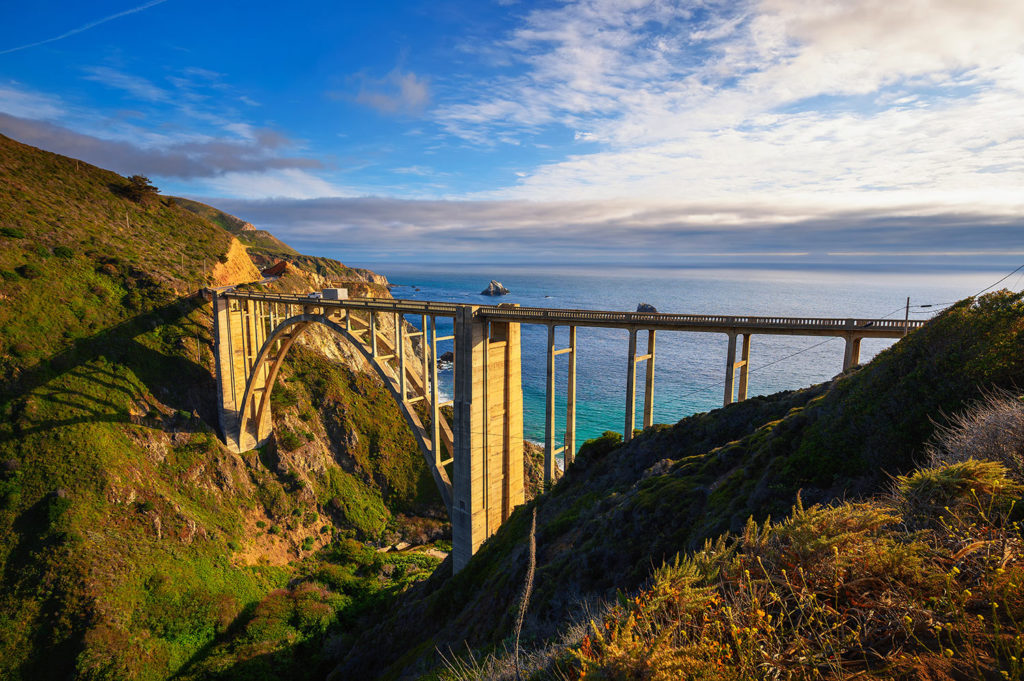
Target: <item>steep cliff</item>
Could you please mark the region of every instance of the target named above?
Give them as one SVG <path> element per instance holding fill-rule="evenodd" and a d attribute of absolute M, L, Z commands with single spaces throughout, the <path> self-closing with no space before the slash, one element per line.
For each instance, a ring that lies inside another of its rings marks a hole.
<path fill-rule="evenodd" d="M 410 433 L 382 384 L 358 368 L 326 359 L 347 356 L 338 341 L 311 333 L 286 361 L 281 389 L 274 392 L 275 441 L 258 451 L 235 454 L 223 448 L 216 432 L 210 305 L 195 292 L 211 284 L 236 284 L 260 279 L 241 238 L 156 193 L 130 199 L 125 177 L 0 137 L 0 465 L 0 677 L 14 679 L 69 678 L 156 679 L 266 673 L 276 678 L 315 678 L 327 637 L 338 634 L 340 623 L 431 572 L 439 551 L 377 552 L 400 541 L 422 545 L 437 541 L 446 533 L 441 504 Z M 307 290 L 324 280 L 323 272 L 296 268 L 276 286 Z M 325 271 L 346 271 L 343 264 L 332 261 L 317 264 Z"/>

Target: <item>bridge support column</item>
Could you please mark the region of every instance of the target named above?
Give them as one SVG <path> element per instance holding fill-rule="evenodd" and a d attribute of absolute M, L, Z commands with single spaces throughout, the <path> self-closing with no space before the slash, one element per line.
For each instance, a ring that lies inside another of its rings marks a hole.
<path fill-rule="evenodd" d="M 860 352 L 861 338 L 852 336 L 846 336 L 846 341 L 843 368 L 844 372 L 858 365 Z"/>
<path fill-rule="evenodd" d="M 725 387 L 723 406 L 728 406 L 734 401 L 740 401 L 745 400 L 747 396 L 751 334 L 742 334 L 743 338 L 740 362 L 736 360 L 737 338 L 738 332 L 730 332 L 727 352 Z M 735 376 L 736 369 L 740 369 L 739 391 L 737 396 Z"/>
<path fill-rule="evenodd" d="M 524 502 L 521 369 L 519 324 L 504 322 L 489 323 L 476 317 L 477 306 L 458 309 L 455 322 L 454 453 L 452 492 L 453 567 L 456 572 L 463 568 L 483 541 L 495 532 L 516 506 Z"/>
<path fill-rule="evenodd" d="M 576 415 L 576 326 L 569 326 L 569 333 L 566 417 L 566 431 L 564 445 L 564 468 L 567 468 L 574 461 L 575 451 Z"/>
<path fill-rule="evenodd" d="M 739 364 L 740 372 L 740 376 L 738 390 L 738 401 L 742 401 L 747 398 L 748 386 L 749 363 L 751 339 L 752 334 L 743 334 L 743 343 L 742 347 L 741 360 Z"/>
<path fill-rule="evenodd" d="M 555 325 L 549 325 L 547 347 L 545 425 L 545 450 L 543 483 L 545 488 L 549 488 L 555 483 L 557 476 L 556 472 L 555 421 L 555 359 L 556 355 L 555 342 Z"/>
<path fill-rule="evenodd" d="M 643 428 L 649 428 L 653 424 L 654 386 L 655 360 L 656 346 L 656 331 L 652 328 L 648 333 L 647 359 L 645 383 L 645 396 L 644 407 Z"/>
<path fill-rule="evenodd" d="M 246 451 L 259 445 L 269 437 L 272 427 L 268 413 L 264 415 L 256 413 L 255 399 L 251 401 L 250 412 L 247 417 L 250 422 L 245 432 L 238 437 L 242 414 L 241 410 L 248 378 L 252 371 L 261 338 L 266 338 L 264 319 L 248 301 L 236 301 L 216 294 L 213 295 L 215 375 L 218 395 L 219 424 L 226 444 L 236 451 Z M 253 378 L 253 393 L 259 393 L 266 389 L 267 370 L 264 365 L 255 370 L 256 374 Z"/>
<path fill-rule="evenodd" d="M 636 406 L 635 402 L 636 382 L 637 344 L 637 332 L 636 328 L 629 328 L 628 357 L 626 391 L 626 405 L 623 438 L 624 443 L 631 441 L 635 427 L 635 416 Z"/>
<path fill-rule="evenodd" d="M 728 342 L 726 366 L 725 387 L 723 406 L 728 406 L 733 402 L 734 396 L 735 366 L 736 344 L 737 333 L 731 331 L 728 335 Z"/>

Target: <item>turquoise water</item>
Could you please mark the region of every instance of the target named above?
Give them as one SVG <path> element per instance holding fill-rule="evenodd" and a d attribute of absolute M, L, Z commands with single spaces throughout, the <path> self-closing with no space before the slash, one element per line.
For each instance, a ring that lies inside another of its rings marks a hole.
<path fill-rule="evenodd" d="M 913 305 L 948 303 L 979 291 L 1005 275 L 1006 271 L 907 271 L 738 268 L 584 268 L 513 266 L 377 265 L 373 266 L 395 284 L 394 297 L 488 305 L 508 301 L 528 306 L 634 311 L 639 302 L 651 303 L 661 312 L 705 314 L 903 318 L 907 296 Z M 673 423 L 685 416 L 722 406 L 727 340 L 725 334 L 660 332 L 657 339 L 654 422 Z M 608 430 L 623 432 L 628 333 L 624 330 L 580 328 L 577 332 L 577 444 Z M 844 349 L 842 339 L 756 335 L 752 338 L 749 395 L 768 394 L 824 381 L 841 371 Z M 544 436 L 544 418 L 547 330 L 542 326 L 522 325 L 522 357 L 525 437 L 540 442 Z M 556 360 L 557 429 L 559 445 L 564 429 L 566 364 L 564 355 Z M 860 359 L 864 363 L 894 341 L 864 339 Z M 491 279 L 499 280 L 512 292 L 499 300 L 479 295 Z M 637 424 L 642 420 L 644 364 L 637 371 Z M 440 374 L 441 390 L 450 394 L 452 376 L 450 368 Z M 924 319 L 932 314 L 931 309 L 914 307 L 911 319 Z M 568 330 L 560 327 L 556 341 L 558 348 L 567 345 Z M 439 320 L 439 334 L 449 335 L 452 322 Z M 647 334 L 638 335 L 638 351 L 642 354 Z M 451 348 L 450 343 L 439 344 L 439 353 Z M 419 326 L 419 317 L 409 316 L 407 320 Z M 1002 285 L 1020 286 L 1012 279 Z"/>

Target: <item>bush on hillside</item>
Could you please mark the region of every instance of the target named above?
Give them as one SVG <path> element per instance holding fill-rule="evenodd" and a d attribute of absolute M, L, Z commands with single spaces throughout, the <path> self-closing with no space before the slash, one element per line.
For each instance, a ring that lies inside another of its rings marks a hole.
<path fill-rule="evenodd" d="M 22 277 L 26 279 L 36 279 L 42 277 L 44 273 L 40 267 L 32 263 L 27 263 L 15 268 L 15 271 Z"/>
<path fill-rule="evenodd" d="M 1018 480 L 1024 480 L 1024 399 L 1006 391 L 995 391 L 973 406 L 952 418 L 948 424 L 939 428 L 927 452 L 932 465 L 937 465 L 965 461 L 971 459 L 996 461 L 1002 463 Z"/>
<path fill-rule="evenodd" d="M 125 197 L 137 202 L 141 202 L 157 195 L 159 191 L 158 188 L 152 185 L 148 177 L 139 174 L 128 177 L 128 183 L 121 188 L 121 192 Z"/>
<path fill-rule="evenodd" d="M 687 557 L 677 557 L 656 569 L 648 586 L 632 596 L 622 595 L 592 620 L 585 637 L 570 629 L 560 641 L 524 657 L 522 679 L 639 679 L 868 678 L 1020 678 L 1024 640 L 1012 634 L 1024 611 L 1024 588 L 1020 528 L 990 511 L 990 503 L 1008 508 L 1020 490 L 998 463 L 917 470 L 904 487 L 917 507 L 959 508 L 960 515 L 925 532 L 908 532 L 902 512 L 906 499 L 803 508 L 798 502 L 790 518 L 782 522 L 750 523 L 741 535 L 723 537 Z M 519 676 L 509 655 L 487 657 L 481 662 L 449 660 L 443 680 L 515 679 Z M 956 485 L 931 484 L 944 478 L 956 479 Z M 992 492 L 987 500 L 974 493 L 982 488 Z"/>
<path fill-rule="evenodd" d="M 0 236 L 11 238 L 24 238 L 25 234 L 22 230 L 12 227 L 0 227 Z"/>

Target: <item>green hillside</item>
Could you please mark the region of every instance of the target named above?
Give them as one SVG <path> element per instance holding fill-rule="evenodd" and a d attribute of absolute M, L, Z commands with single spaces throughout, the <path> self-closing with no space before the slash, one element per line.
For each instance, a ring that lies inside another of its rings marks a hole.
<path fill-rule="evenodd" d="M 551 492 L 515 512 L 461 573 L 451 578 L 442 573 L 402 599 L 389 618 L 375 623 L 353 647 L 333 678 L 375 678 L 379 673 L 432 669 L 439 664 L 438 650 L 462 656 L 468 645 L 486 652 L 508 643 L 524 578 L 530 512 L 537 509 L 537 569 L 523 639 L 537 644 L 559 634 L 572 618 L 586 617 L 581 604 L 614 600 L 618 592 L 630 593 L 648 582 L 655 567 L 681 553 L 699 550 L 707 539 L 743 530 L 749 519 L 786 518 L 800 493 L 806 505 L 884 492 L 894 475 L 910 471 L 923 460 L 927 442 L 941 422 L 995 386 L 1024 386 L 1024 295 L 1001 292 L 957 304 L 853 373 L 805 390 L 751 399 L 710 413 L 691 416 L 672 426 L 653 426 L 625 446 L 614 432 L 585 444 L 573 466 Z M 610 674 L 596 678 L 675 678 Z"/>
<path fill-rule="evenodd" d="M 152 192 L 132 198 L 128 180 L 119 175 L 0 137 L 0 668 L 1 679 L 52 679 L 283 678 L 321 678 L 323 641 L 343 635 L 351 618 L 429 573 L 443 554 L 426 552 L 380 553 L 375 548 L 403 540 L 426 546 L 445 535 L 443 508 L 408 429 L 380 382 L 319 354 L 316 343 L 294 350 L 284 368 L 282 389 L 274 393 L 276 440 L 262 449 L 237 455 L 225 449 L 218 438 L 212 372 L 211 304 L 196 293 L 226 256 L 232 237 L 224 228 Z M 317 274 L 295 269 L 293 285 L 308 287 Z"/>
<path fill-rule="evenodd" d="M 272 256 L 291 255 L 298 255 L 297 251 L 275 237 L 268 231 L 254 228 L 242 219 L 200 202 L 178 197 L 171 197 L 172 201 L 183 208 L 211 222 L 220 226 L 238 238 L 253 252 Z"/>

